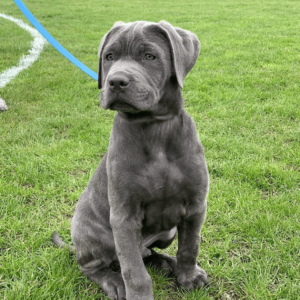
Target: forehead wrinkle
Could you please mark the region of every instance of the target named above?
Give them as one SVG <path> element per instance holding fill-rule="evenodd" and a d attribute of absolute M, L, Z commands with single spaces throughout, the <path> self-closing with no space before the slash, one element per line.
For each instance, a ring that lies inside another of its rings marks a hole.
<path fill-rule="evenodd" d="M 105 47 L 105 51 L 111 50 L 115 50 L 119 48 L 122 48 L 122 40 L 120 39 L 116 39 L 116 40 L 109 42 Z"/>
<path fill-rule="evenodd" d="M 124 25 L 122 24 L 121 26 L 117 26 L 116 29 L 115 34 L 114 32 L 111 38 L 113 40 L 107 44 L 107 47 L 119 46 L 122 48 L 126 47 L 127 42 L 126 41 L 126 34 L 129 30 L 130 33 L 130 28 L 132 27 L 134 23 L 130 22 L 132 23 L 125 23 Z"/>
<path fill-rule="evenodd" d="M 140 24 L 137 23 L 135 24 L 134 25 L 134 26 L 132 30 L 131 39 L 130 43 L 129 41 L 128 44 L 128 53 L 126 54 L 130 55 L 130 51 L 131 47 L 134 42 L 135 38 L 135 31 L 136 27 Z M 129 30 L 129 34 L 131 32 L 130 28 Z"/>
<path fill-rule="evenodd" d="M 111 48 L 123 49 L 123 55 L 129 56 L 135 52 L 142 44 L 147 47 L 153 48 L 157 51 L 161 52 L 161 48 L 165 49 L 168 53 L 170 51 L 167 39 L 162 33 L 149 31 L 147 27 L 150 23 L 142 21 L 136 21 L 138 22 L 129 23 L 121 27 L 116 34 L 111 42 L 108 43 L 107 47 L 113 49 Z"/>

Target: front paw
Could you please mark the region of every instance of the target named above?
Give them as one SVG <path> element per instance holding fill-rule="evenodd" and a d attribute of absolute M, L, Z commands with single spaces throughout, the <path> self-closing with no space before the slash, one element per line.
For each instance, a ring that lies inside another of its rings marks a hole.
<path fill-rule="evenodd" d="M 146 269 L 142 270 L 138 270 L 138 272 L 134 274 L 133 271 L 137 271 L 132 269 L 128 269 L 128 270 L 122 272 L 122 274 L 126 288 L 126 299 L 131 300 L 153 300 L 153 294 L 152 281 L 150 276 L 146 270 Z"/>
<path fill-rule="evenodd" d="M 194 270 L 186 272 L 186 271 L 179 272 L 178 277 L 177 275 L 177 280 L 178 284 L 188 290 L 193 290 L 199 288 L 201 288 L 209 283 L 208 277 L 205 271 L 199 267 L 197 265 Z"/>

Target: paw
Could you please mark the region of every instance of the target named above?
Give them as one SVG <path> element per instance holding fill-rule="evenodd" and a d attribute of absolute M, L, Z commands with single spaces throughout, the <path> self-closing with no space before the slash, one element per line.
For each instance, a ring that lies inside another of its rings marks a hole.
<path fill-rule="evenodd" d="M 154 260 L 148 265 L 158 271 L 162 272 L 163 275 L 168 276 L 172 274 L 173 273 L 173 269 L 167 261 L 163 259 L 158 259 Z"/>
<path fill-rule="evenodd" d="M 165 276 L 173 277 L 176 267 L 177 263 L 176 258 L 167 255 L 161 254 L 158 253 L 153 250 L 151 250 L 152 254 L 144 259 L 144 261 L 145 265 L 155 269 L 162 272 Z"/>
<path fill-rule="evenodd" d="M 116 273 L 112 276 L 110 276 L 109 280 L 108 280 L 102 284 L 102 287 L 104 291 L 108 296 L 110 299 L 115 300 L 124 300 L 126 299 L 126 295 L 125 286 L 123 280 L 123 279 L 120 273 Z"/>
<path fill-rule="evenodd" d="M 181 272 L 177 277 L 177 281 L 179 285 L 188 290 L 193 290 L 198 288 L 198 289 L 203 287 L 209 283 L 208 277 L 205 271 L 199 267 L 197 266 L 196 266 L 193 272 Z"/>

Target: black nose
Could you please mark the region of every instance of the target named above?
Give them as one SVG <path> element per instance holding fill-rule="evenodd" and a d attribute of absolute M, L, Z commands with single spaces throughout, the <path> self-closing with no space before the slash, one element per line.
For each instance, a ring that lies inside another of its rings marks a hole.
<path fill-rule="evenodd" d="M 108 82 L 111 90 L 116 91 L 120 91 L 126 89 L 128 86 L 130 81 L 125 75 L 121 74 L 116 74 L 114 75 L 113 75 L 109 78 Z"/>

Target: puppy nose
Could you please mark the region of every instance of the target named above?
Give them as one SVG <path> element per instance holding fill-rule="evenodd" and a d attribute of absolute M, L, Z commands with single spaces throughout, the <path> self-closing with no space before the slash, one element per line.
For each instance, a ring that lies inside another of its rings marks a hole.
<path fill-rule="evenodd" d="M 120 91 L 128 87 L 130 81 L 127 77 L 122 74 L 115 74 L 110 77 L 108 82 L 109 82 L 110 89 L 114 91 Z"/>

